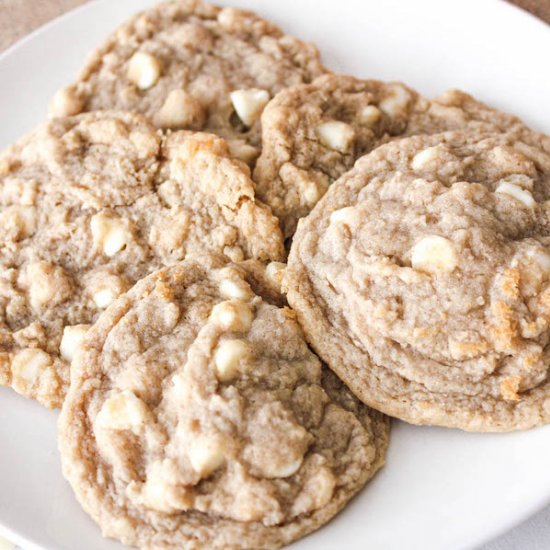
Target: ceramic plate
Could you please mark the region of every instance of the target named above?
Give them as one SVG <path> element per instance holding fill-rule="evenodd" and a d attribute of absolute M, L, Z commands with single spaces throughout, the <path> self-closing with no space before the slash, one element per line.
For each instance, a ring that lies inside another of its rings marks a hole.
<path fill-rule="evenodd" d="M 296 36 L 315 42 L 321 49 L 325 63 L 332 69 L 365 77 L 402 80 L 429 96 L 451 87 L 461 87 L 494 106 L 520 114 L 533 128 L 550 132 L 550 79 L 548 75 L 548 53 L 550 49 L 550 28 L 516 8 L 498 1 L 390 0 L 228 0 L 224 3 L 252 8 Z M 386 467 L 336 519 L 316 533 L 292 546 L 294 550 L 345 548 L 349 550 L 451 550 L 475 547 L 514 525 L 550 501 L 550 427 L 506 435 L 469 434 L 453 430 L 416 427 L 395 423 Z M 0 531 L 26 548 L 56 550 L 114 550 L 122 546 L 102 538 L 96 525 L 82 512 L 61 474 L 56 444 L 56 415 L 6 389 L 0 389 Z M 48 100 L 58 87 L 70 81 L 91 49 L 131 13 L 152 3 L 148 0 L 98 0 L 64 16 L 35 33 L 0 57 L 0 147 L 6 146 L 44 118 Z"/>

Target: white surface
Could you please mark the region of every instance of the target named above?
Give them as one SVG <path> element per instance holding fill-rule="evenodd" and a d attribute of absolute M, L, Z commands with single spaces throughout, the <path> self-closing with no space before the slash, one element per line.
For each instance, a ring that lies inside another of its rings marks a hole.
<path fill-rule="evenodd" d="M 276 0 L 228 0 L 224 3 L 252 7 L 293 34 L 318 43 L 329 67 L 361 76 L 403 80 L 426 94 L 436 94 L 450 87 L 463 87 L 488 102 L 521 115 L 534 127 L 550 132 L 549 84 L 547 56 L 550 49 L 550 31 L 544 24 L 504 3 L 487 1 L 399 0 Z M 469 434 L 451 430 L 412 427 L 396 422 L 386 467 L 340 516 L 319 532 L 292 546 L 297 550 L 340 548 L 363 550 L 447 550 L 472 548 L 492 538 L 536 511 L 550 500 L 550 426 L 528 432 L 504 435 Z M 113 550 L 121 546 L 101 538 L 98 529 L 81 511 L 60 473 L 55 440 L 55 415 L 5 389 L 0 389 L 0 526 L 0 530 L 24 547 L 63 550 Z M 45 114 L 47 100 L 58 87 L 72 78 L 88 51 L 128 14 L 148 4 L 150 0 L 100 0 L 63 17 L 5 53 L 0 59 L 0 148 L 34 126 Z M 512 549 L 493 545 L 492 550 Z"/>
<path fill-rule="evenodd" d="M 495 540 L 488 543 L 478 550 L 548 550 L 550 543 L 550 506 L 548 506 L 526 521 Z"/>

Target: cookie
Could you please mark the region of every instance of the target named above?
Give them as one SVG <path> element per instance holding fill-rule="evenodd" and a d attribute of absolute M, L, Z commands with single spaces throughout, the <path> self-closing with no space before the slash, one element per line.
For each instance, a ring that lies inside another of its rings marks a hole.
<path fill-rule="evenodd" d="M 179 132 L 163 137 L 141 115 L 110 112 L 95 112 L 48 122 L 7 150 L 0 157 L 0 382 L 50 407 L 60 406 L 69 380 L 69 365 L 75 344 L 101 311 L 139 279 L 158 268 L 181 260 L 189 254 L 211 249 L 236 259 L 278 260 L 285 255 L 277 220 L 266 206 L 256 201 L 248 167 L 230 158 L 227 144 L 219 137 L 201 133 Z"/>
<path fill-rule="evenodd" d="M 459 91 L 451 91 L 432 101 L 428 101 L 413 90 L 400 83 L 387 83 L 374 80 L 360 80 L 349 76 L 325 75 L 308 84 L 299 85 L 282 91 L 267 105 L 262 116 L 262 151 L 256 165 L 253 178 L 257 183 L 258 196 L 269 205 L 280 219 L 285 237 L 292 237 L 299 218 L 307 215 L 333 182 L 350 169 L 358 158 L 385 142 L 397 137 L 471 128 L 513 132 L 525 135 L 531 133 L 517 118 L 494 110 Z M 533 133 L 532 139 L 541 140 L 540 134 Z M 549 152 L 550 141 L 546 138 Z"/>
<path fill-rule="evenodd" d="M 148 116 L 159 128 L 202 130 L 218 134 L 228 139 L 234 155 L 250 163 L 258 156 L 260 143 L 259 116 L 268 99 L 285 87 L 309 81 L 327 71 L 320 64 L 318 51 L 314 46 L 282 33 L 280 29 L 251 12 L 230 8 L 221 8 L 193 0 L 179 0 L 163 3 L 135 16 L 116 30 L 98 50 L 94 52 L 75 82 L 57 93 L 52 100 L 50 110 L 55 115 L 72 115 L 84 111 L 115 109 L 140 112 Z"/>
<path fill-rule="evenodd" d="M 382 146 L 358 161 L 354 168 L 338 180 L 299 227 L 295 235 L 283 281 L 289 303 L 294 308 L 312 346 L 358 397 L 374 408 L 414 424 L 432 424 L 474 431 L 505 431 L 530 428 L 550 422 L 549 346 L 550 328 L 550 153 L 505 134 L 486 134 L 474 131 L 405 138 Z"/>
<path fill-rule="evenodd" d="M 292 310 L 275 306 L 271 290 L 264 298 L 258 279 L 258 263 L 253 278 L 249 277 L 250 264 L 227 264 L 212 255 L 164 268 L 144 279 L 103 313 L 86 335 L 73 361 L 71 386 L 59 420 L 59 443 L 64 473 L 84 509 L 101 527 L 103 534 L 139 548 L 227 549 L 280 547 L 320 527 L 339 511 L 382 464 L 389 436 L 388 419 L 359 402 L 308 348 Z"/>

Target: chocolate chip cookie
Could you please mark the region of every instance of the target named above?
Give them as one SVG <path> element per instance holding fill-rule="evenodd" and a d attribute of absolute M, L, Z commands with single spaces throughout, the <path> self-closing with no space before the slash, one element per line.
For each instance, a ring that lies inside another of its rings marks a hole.
<path fill-rule="evenodd" d="M 530 428 L 550 421 L 549 346 L 550 330 L 550 152 L 506 134 L 471 132 L 406 138 L 382 146 L 358 161 L 354 168 L 336 182 L 297 230 L 282 283 L 313 348 L 364 402 L 385 413 L 415 424 L 433 424 L 475 431 L 503 431 Z"/>
<path fill-rule="evenodd" d="M 257 285 L 259 265 L 256 261 L 250 278 L 250 264 L 226 264 L 224 259 L 207 255 L 163 269 L 145 278 L 101 315 L 85 337 L 73 361 L 71 387 L 62 409 L 59 425 L 59 442 L 64 472 L 82 506 L 101 527 L 104 535 L 141 548 L 229 549 L 246 548 L 278 548 L 320 527 L 339 511 L 382 464 L 388 440 L 389 420 L 358 401 L 309 349 L 292 310 L 276 306 L 273 289 L 266 293 Z"/>

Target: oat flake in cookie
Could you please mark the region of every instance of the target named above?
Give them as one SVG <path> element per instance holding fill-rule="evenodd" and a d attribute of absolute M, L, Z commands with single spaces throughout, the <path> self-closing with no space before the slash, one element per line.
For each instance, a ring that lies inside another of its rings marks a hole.
<path fill-rule="evenodd" d="M 498 112 L 460 91 L 451 91 L 430 102 L 403 84 L 357 79 L 349 76 L 326 75 L 320 77 L 310 84 L 303 84 L 281 91 L 266 107 L 262 116 L 262 152 L 257 162 L 254 174 L 259 197 L 270 206 L 280 219 L 285 237 L 291 237 L 295 230 L 298 219 L 308 214 L 332 183 L 353 166 L 358 158 L 385 142 L 404 135 L 431 134 L 449 130 L 482 127 L 489 130 L 514 132 L 529 140 L 546 141 L 546 147 L 550 152 L 550 140 L 530 131 L 514 116 Z"/>
<path fill-rule="evenodd" d="M 282 284 L 313 348 L 366 404 L 411 423 L 442 425 L 476 431 L 501 431 L 524 429 L 547 423 L 550 419 L 549 347 L 550 319 L 550 154 L 507 135 L 469 132 L 407 138 L 382 146 L 363 158 L 333 186 L 297 230 Z"/>
<path fill-rule="evenodd" d="M 249 258 L 277 261 L 284 253 L 278 222 L 267 207 L 255 201 L 254 190 L 247 165 L 230 159 L 227 144 L 220 138 L 209 134 L 178 132 L 164 138 L 140 115 L 109 112 L 96 112 L 49 121 L 5 151 L 0 158 L 0 383 L 53 408 L 61 404 L 69 379 L 69 366 L 75 347 L 97 315 L 136 281 L 159 267 L 179 261 L 191 253 L 211 249 L 238 260 Z"/>
<path fill-rule="evenodd" d="M 134 17 L 120 27 L 91 57 L 75 83 L 57 93 L 51 101 L 51 113 L 58 115 L 71 115 L 79 112 L 102 109 L 119 109 L 144 113 L 160 128 L 203 130 L 212 132 L 229 139 L 234 155 L 248 162 L 253 162 L 259 153 L 259 117 L 269 98 L 285 87 L 309 81 L 325 72 L 315 47 L 283 33 L 274 25 L 249 12 L 231 8 L 221 8 L 193 0 L 179 0 L 160 4 Z"/>
<path fill-rule="evenodd" d="M 360 403 L 309 349 L 291 310 L 275 306 L 272 291 L 263 295 L 248 275 L 249 264 L 225 264 L 216 257 L 203 257 L 160 270 L 141 281 L 107 310 L 88 333 L 73 362 L 72 383 L 59 421 L 59 442 L 64 472 L 82 506 L 102 528 L 103 534 L 139 548 L 226 549 L 252 549 L 277 548 L 311 532 L 332 518 L 381 466 L 389 437 L 389 419 Z"/>

